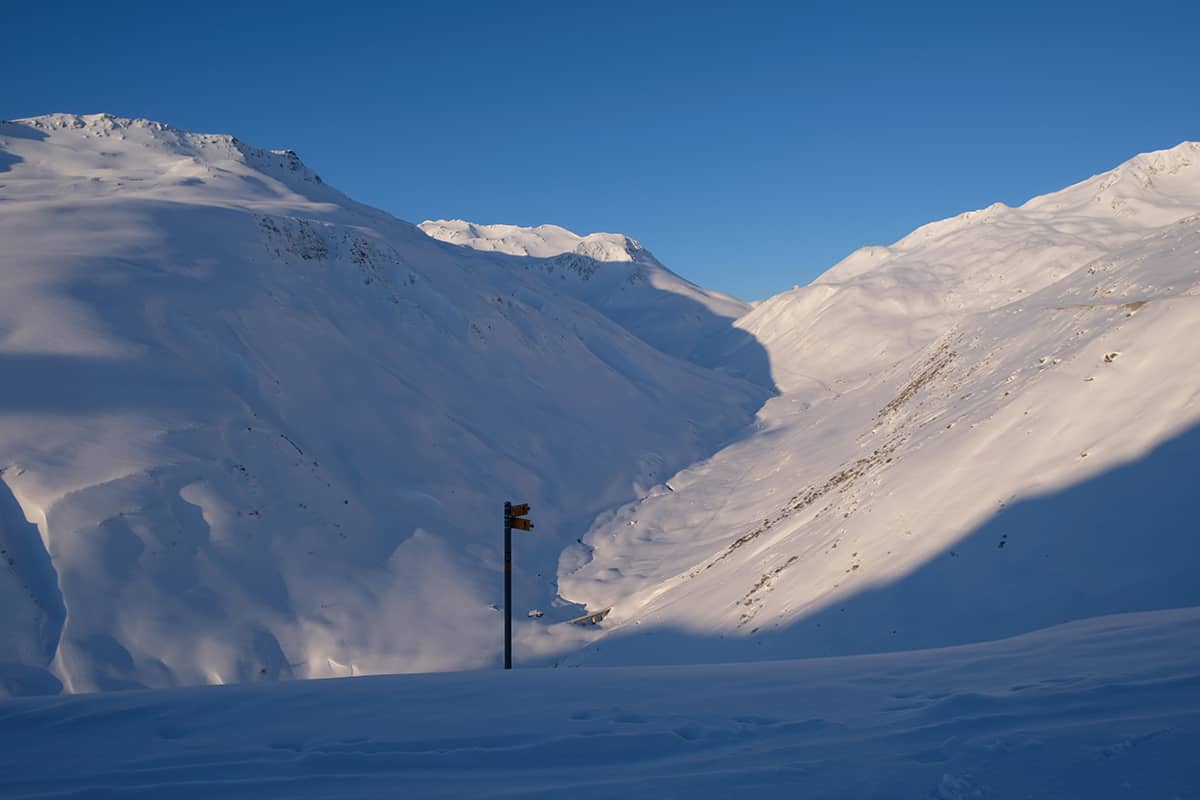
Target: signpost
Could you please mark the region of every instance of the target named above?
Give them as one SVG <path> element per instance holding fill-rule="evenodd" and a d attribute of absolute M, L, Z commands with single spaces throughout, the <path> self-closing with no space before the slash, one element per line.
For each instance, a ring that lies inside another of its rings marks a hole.
<path fill-rule="evenodd" d="M 504 634 L 504 669 L 512 669 L 512 642 L 511 638 L 512 620 L 512 574 L 511 533 L 514 528 L 526 531 L 532 530 L 534 526 L 531 520 L 524 518 L 530 513 L 530 507 L 527 503 L 515 504 L 505 501 L 504 506 L 504 568 L 505 578 L 504 601 L 505 611 Z"/>

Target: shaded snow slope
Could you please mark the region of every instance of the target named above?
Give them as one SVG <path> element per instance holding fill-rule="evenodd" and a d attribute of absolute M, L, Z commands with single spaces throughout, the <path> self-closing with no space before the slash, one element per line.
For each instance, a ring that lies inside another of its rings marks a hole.
<path fill-rule="evenodd" d="M 518 608 L 551 607 L 556 558 L 598 512 L 632 498 L 741 430 L 767 394 L 764 389 L 661 353 L 559 287 L 542 271 L 436 242 L 414 227 L 344 198 L 289 153 L 258 150 L 227 136 L 189 134 L 155 122 L 106 116 L 55 115 L 0 124 L 0 547 L 0 600 L 0 692 L 72 691 L 472 667 L 493 664 L 500 646 L 500 505 L 507 498 L 534 504 L 537 533 L 518 540 Z"/>
<path fill-rule="evenodd" d="M 510 225 L 482 225 L 459 220 L 424 221 L 419 227 L 430 236 L 448 243 L 505 256 L 530 256 L 538 260 L 522 260 L 525 270 L 539 270 L 555 281 L 562 291 L 579 298 L 662 351 L 726 371 L 773 388 L 769 365 L 759 349 L 752 344 L 734 359 L 725 356 L 747 337 L 743 330 L 731 328 L 731 322 L 751 309 L 749 304 L 693 284 L 666 268 L 640 243 L 623 234 L 595 233 L 583 237 L 552 224 L 528 228 Z"/>
<path fill-rule="evenodd" d="M 755 433 L 671 478 L 643 499 L 599 518 L 590 534 L 559 563 L 562 593 L 592 609 L 613 608 L 589 650 L 566 657 L 569 663 L 667 663 L 862 653 L 986 640 L 1099 614 L 1200 604 L 1200 549 L 1194 502 L 1200 480 L 1200 144 L 1139 156 L 1116 169 L 1014 209 L 998 206 L 926 226 L 892 246 L 860 250 L 810 285 L 762 302 L 736 323 L 766 348 L 781 393 L 760 411 Z"/>
<path fill-rule="evenodd" d="M 1004 641 L 944 650 L 822 660 L 673 668 L 541 670 L 361 678 L 258 686 L 212 687 L 0 702 L 0 794 L 9 800 L 40 797 L 302 798 L 463 797 L 575 798 L 670 797 L 934 798 L 1184 798 L 1196 790 L 1194 755 L 1200 747 L 1200 612 L 1189 609 L 1095 619 Z"/>

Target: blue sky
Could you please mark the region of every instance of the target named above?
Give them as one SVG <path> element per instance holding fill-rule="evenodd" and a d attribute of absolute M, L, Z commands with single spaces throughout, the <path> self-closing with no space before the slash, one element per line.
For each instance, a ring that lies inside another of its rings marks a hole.
<path fill-rule="evenodd" d="M 60 111 L 150 117 L 195 131 L 232 133 L 260 147 L 291 147 L 327 180 L 352 196 L 409 220 L 444 217 L 531 225 L 550 221 L 580 232 L 621 231 L 640 239 L 671 268 L 704 285 L 754 300 L 810 280 L 859 245 L 892 242 L 920 224 L 998 201 L 1015 204 L 1114 166 L 1132 155 L 1200 136 L 1200 2 L 1102 3 L 688 3 L 224 3 L 203 3 L 13 3 L 5 7 L 0 59 L 0 118 Z"/>

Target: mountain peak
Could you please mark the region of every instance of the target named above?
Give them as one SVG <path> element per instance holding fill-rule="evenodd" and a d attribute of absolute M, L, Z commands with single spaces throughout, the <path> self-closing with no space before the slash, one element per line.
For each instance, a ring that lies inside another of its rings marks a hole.
<path fill-rule="evenodd" d="M 585 256 L 595 261 L 606 262 L 631 262 L 640 254 L 649 254 L 639 242 L 624 234 L 603 232 L 581 235 L 559 226 L 546 224 L 530 227 L 505 224 L 479 224 L 460 219 L 444 220 L 425 220 L 417 226 L 433 238 L 479 250 L 498 252 L 512 255 L 548 258 L 570 253 Z"/>

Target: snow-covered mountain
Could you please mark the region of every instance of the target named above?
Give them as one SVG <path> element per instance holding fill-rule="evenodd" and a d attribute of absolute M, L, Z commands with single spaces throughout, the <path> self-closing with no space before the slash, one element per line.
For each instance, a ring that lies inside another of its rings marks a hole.
<path fill-rule="evenodd" d="M 1000 205 L 925 226 L 890 247 L 868 247 L 853 254 L 811 284 L 764 301 L 736 323 L 767 351 L 780 395 L 763 407 L 755 433 L 677 475 L 642 499 L 601 517 L 583 543 L 564 554 L 559 572 L 563 595 L 595 609 L 613 607 L 590 650 L 566 658 L 569 663 L 655 663 L 833 655 L 949 645 L 999 638 L 1070 620 L 1117 612 L 1200 605 L 1200 540 L 1194 500 L 1200 480 L 1200 144 L 1187 142 L 1170 150 L 1141 155 L 1113 170 L 1013 209 Z"/>
<path fill-rule="evenodd" d="M 502 264 L 505 256 L 520 256 L 520 268 L 541 272 L 555 280 L 559 289 L 581 300 L 661 350 L 708 367 L 720 367 L 765 386 L 772 386 L 765 351 L 752 345 L 733 359 L 726 355 L 747 343 L 748 335 L 730 324 L 750 310 L 749 304 L 693 284 L 665 267 L 642 244 L 623 234 L 599 233 L 581 236 L 553 224 L 527 228 L 510 225 L 482 225 L 459 220 L 424 221 L 418 227 L 436 239 L 499 255 Z"/>
<path fill-rule="evenodd" d="M 346 199 L 289 152 L 259 151 L 229 136 L 191 134 L 154 122 L 106 116 L 54 115 L 0 124 L 0 608 L 0 692 L 74 691 L 380 672 L 458 669 L 494 664 L 501 645 L 501 504 L 506 498 L 532 503 L 538 528 L 516 544 L 518 607 L 553 610 L 556 559 L 598 512 L 636 498 L 679 468 L 711 453 L 750 422 L 769 390 L 665 354 L 589 306 L 542 269 L 437 242 L 413 226 Z M 730 323 L 715 317 L 697 328 L 707 333 Z"/>
<path fill-rule="evenodd" d="M 288 151 L 259 151 L 229 136 L 191 134 L 145 120 L 55 115 L 0 124 L 0 608 L 0 691 L 17 694 L 494 666 L 500 646 L 500 502 L 530 501 L 538 528 L 516 540 L 517 608 L 547 612 L 517 625 L 517 663 L 607 664 L 721 661 L 903 650 L 989 640 L 1103 614 L 1200 605 L 1194 498 L 1200 468 L 1200 144 L 1139 156 L 1112 171 L 1013 209 L 999 205 L 926 226 L 891 246 L 861 249 L 811 284 L 751 306 L 687 283 L 627 236 L 440 221 L 414 226 L 345 198 Z M 582 607 L 610 613 L 595 627 L 563 622 Z"/>

